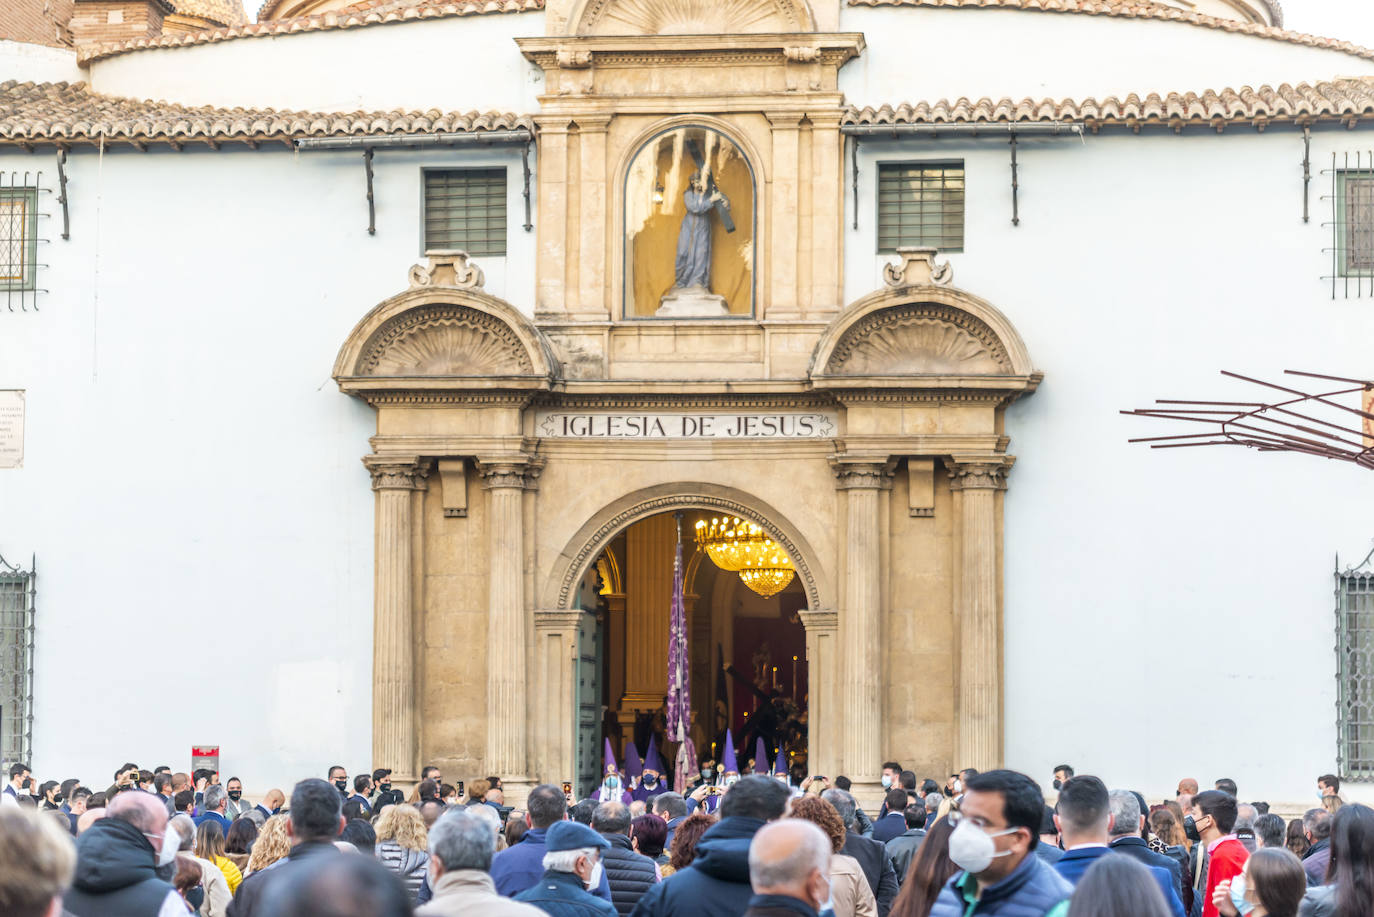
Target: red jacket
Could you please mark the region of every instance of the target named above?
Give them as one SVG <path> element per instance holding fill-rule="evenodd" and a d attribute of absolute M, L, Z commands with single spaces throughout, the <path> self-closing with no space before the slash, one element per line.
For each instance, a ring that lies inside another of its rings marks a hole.
<path fill-rule="evenodd" d="M 1219 917 L 1218 909 L 1212 902 L 1213 891 L 1220 882 L 1234 879 L 1237 875 L 1241 874 L 1250 852 L 1233 835 L 1221 840 L 1209 851 L 1206 870 L 1206 887 L 1204 891 L 1202 917 Z"/>

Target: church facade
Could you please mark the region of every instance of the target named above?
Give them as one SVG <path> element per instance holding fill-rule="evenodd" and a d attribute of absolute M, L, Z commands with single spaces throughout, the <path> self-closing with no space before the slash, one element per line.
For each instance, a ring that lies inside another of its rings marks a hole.
<path fill-rule="evenodd" d="M 1374 112 L 1374 51 L 1283 30 L 1278 7 L 1256 0 L 1199 5 L 939 0 L 505 0 L 501 2 L 267 3 L 257 23 L 152 31 L 159 4 L 130 3 L 147 33 L 0 44 L 0 205 L 6 206 L 0 373 L 22 452 L 0 471 L 0 554 L 34 560 L 31 719 L 10 728 L 37 770 L 97 770 L 132 753 L 179 761 L 190 744 L 214 744 L 251 792 L 330 766 L 502 776 L 514 789 L 568 779 L 589 790 L 603 742 L 661 740 L 675 548 L 682 546 L 696 752 L 755 735 L 811 774 L 848 774 L 866 797 L 891 758 L 926 776 L 1006 765 L 1043 777 L 1060 761 L 1157 796 L 1181 775 L 1230 776 L 1257 799 L 1300 800 L 1318 772 L 1363 776 L 1363 662 L 1338 646 L 1331 573 L 1368 552 L 1374 494 L 1359 467 L 1233 450 L 1152 450 L 1126 440 L 1166 432 L 1120 412 L 1166 397 L 1233 396 L 1219 369 L 1277 378 L 1285 368 L 1368 378 L 1374 170 L 1364 123 Z M 769 593 L 696 548 L 695 533 L 721 521 L 757 526 L 785 570 Z M 1236 753 L 1279 723 L 1292 747 L 1280 757 Z M 209 703 L 155 720 L 173 686 Z"/>

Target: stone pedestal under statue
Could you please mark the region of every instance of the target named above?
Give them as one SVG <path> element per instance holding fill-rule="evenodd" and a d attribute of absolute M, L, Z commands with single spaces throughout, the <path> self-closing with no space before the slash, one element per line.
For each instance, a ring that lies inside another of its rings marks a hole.
<path fill-rule="evenodd" d="M 675 286 L 662 297 L 660 307 L 655 313 L 655 317 L 729 317 L 729 312 L 724 297 L 712 293 L 705 287 L 697 285 L 682 287 Z"/>

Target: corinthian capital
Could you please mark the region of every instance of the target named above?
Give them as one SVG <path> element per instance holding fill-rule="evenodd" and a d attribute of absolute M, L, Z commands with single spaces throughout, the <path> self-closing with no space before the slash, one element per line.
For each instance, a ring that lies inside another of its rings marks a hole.
<path fill-rule="evenodd" d="M 476 470 L 483 480 L 483 485 L 487 490 L 506 489 L 534 490 L 544 461 L 525 455 L 499 456 L 487 458 L 477 457 Z"/>
<path fill-rule="evenodd" d="M 426 480 L 432 469 L 431 463 L 423 459 L 370 455 L 362 459 L 372 476 L 372 485 L 374 490 L 422 490 L 426 488 Z"/>
<path fill-rule="evenodd" d="M 837 489 L 843 490 L 858 489 L 891 489 L 893 471 L 895 464 L 894 460 L 852 459 L 841 456 L 831 457 L 831 465 L 837 480 Z"/>
<path fill-rule="evenodd" d="M 952 456 L 945 461 L 953 490 L 1002 490 L 1006 489 L 1006 477 L 1015 457 L 1002 454 L 978 456 Z"/>

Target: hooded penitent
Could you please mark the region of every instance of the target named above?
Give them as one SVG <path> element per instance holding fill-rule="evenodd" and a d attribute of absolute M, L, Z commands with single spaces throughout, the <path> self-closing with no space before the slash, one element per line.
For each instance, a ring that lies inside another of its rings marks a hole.
<path fill-rule="evenodd" d="M 768 774 L 768 758 L 765 743 L 761 736 L 756 739 L 755 754 L 753 773 L 758 774 Z"/>

